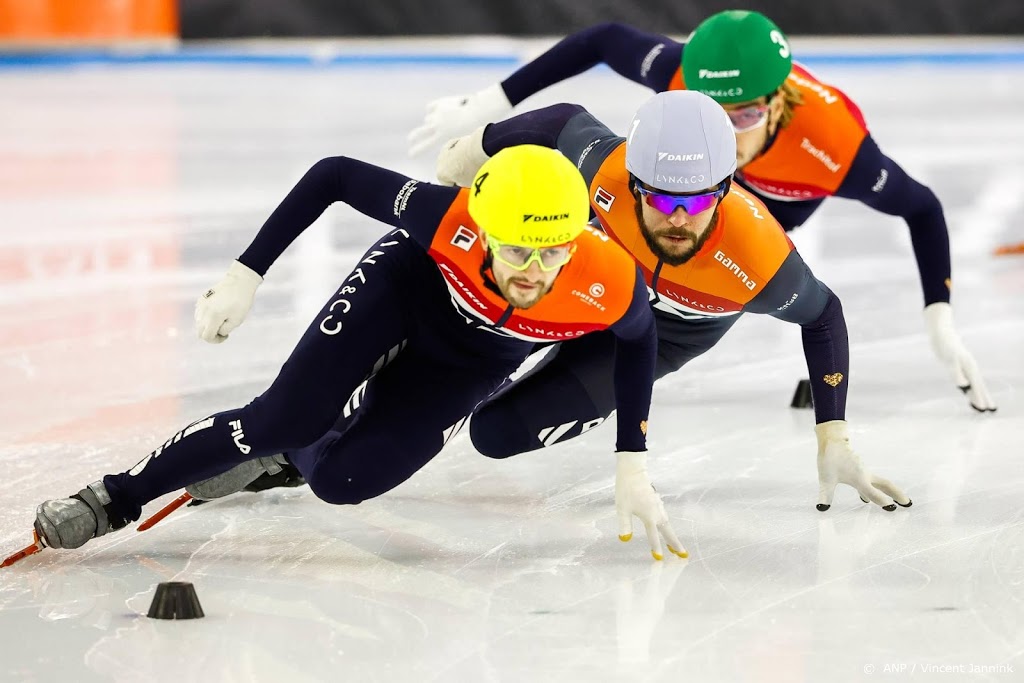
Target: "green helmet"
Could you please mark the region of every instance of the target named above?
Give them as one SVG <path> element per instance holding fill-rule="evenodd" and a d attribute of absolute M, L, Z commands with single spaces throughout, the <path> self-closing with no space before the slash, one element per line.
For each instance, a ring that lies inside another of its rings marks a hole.
<path fill-rule="evenodd" d="M 691 35 L 683 50 L 682 71 L 686 88 L 700 92 L 723 104 L 729 104 L 750 101 L 773 92 L 784 83 L 791 70 L 792 59 L 787 38 L 774 22 L 758 12 L 741 10 L 727 10 L 711 16 L 701 23 Z"/>

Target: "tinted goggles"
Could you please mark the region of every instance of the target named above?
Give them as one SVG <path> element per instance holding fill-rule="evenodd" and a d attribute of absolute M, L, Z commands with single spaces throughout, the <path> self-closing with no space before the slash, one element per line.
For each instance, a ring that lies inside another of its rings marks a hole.
<path fill-rule="evenodd" d="M 723 184 L 714 190 L 699 194 L 683 195 L 663 193 L 643 187 L 638 184 L 635 189 L 644 197 L 647 204 L 665 215 L 670 215 L 678 208 L 682 207 L 687 214 L 692 216 L 712 208 L 718 200 L 726 194 L 727 184 Z"/>

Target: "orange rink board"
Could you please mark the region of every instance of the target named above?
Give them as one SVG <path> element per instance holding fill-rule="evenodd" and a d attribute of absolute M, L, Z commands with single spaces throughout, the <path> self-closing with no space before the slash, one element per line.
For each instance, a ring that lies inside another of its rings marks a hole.
<path fill-rule="evenodd" d="M 0 0 L 0 42 L 9 41 L 13 42 L 87 40 L 159 39 L 176 38 L 178 34 L 178 9 L 176 0 Z"/>

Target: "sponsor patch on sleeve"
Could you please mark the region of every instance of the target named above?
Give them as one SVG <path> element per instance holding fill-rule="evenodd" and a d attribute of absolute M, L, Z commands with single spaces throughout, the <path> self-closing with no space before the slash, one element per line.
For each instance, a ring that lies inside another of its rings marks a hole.
<path fill-rule="evenodd" d="M 469 252 L 472 247 L 478 239 L 478 235 L 473 231 L 464 226 L 460 225 L 449 243 L 465 251 Z"/>
<path fill-rule="evenodd" d="M 594 202 L 602 209 L 607 212 L 610 211 L 616 197 L 599 185 L 594 193 Z"/>

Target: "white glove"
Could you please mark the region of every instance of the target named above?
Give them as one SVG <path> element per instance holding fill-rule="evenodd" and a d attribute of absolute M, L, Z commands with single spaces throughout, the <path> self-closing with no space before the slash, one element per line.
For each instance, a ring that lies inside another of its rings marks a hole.
<path fill-rule="evenodd" d="M 997 408 L 985 385 L 979 369 L 971 353 L 967 350 L 953 325 L 951 305 L 945 302 L 938 302 L 928 305 L 924 310 L 925 319 L 932 348 L 937 356 L 949 369 L 957 385 L 968 396 L 971 407 L 980 412 L 994 412 Z"/>
<path fill-rule="evenodd" d="M 422 125 L 409 133 L 408 137 L 410 156 L 414 157 L 443 142 L 468 133 L 479 126 L 502 119 L 510 113 L 513 108 L 500 83 L 491 86 L 473 94 L 444 97 L 428 103 L 426 116 Z"/>
<path fill-rule="evenodd" d="M 830 509 L 836 486 L 840 483 L 846 484 L 856 489 L 865 503 L 872 502 L 881 506 L 888 511 L 895 511 L 897 502 L 901 507 L 911 507 L 912 501 L 901 489 L 888 480 L 870 473 L 864 466 L 859 456 L 854 453 L 850 445 L 846 420 L 835 420 L 815 425 L 818 446 L 817 461 L 819 481 L 819 499 L 817 510 L 824 511 Z"/>
<path fill-rule="evenodd" d="M 449 140 L 442 148 L 437 160 L 436 173 L 439 182 L 444 185 L 456 185 L 462 187 L 470 187 L 480 167 L 490 158 L 484 150 L 482 140 L 485 128 L 482 126 L 465 136 Z"/>
<path fill-rule="evenodd" d="M 229 334 L 242 323 L 252 305 L 256 290 L 263 280 L 256 272 L 236 260 L 232 263 L 223 279 L 205 292 L 197 301 L 195 309 L 195 319 L 198 336 L 205 341 L 212 343 L 220 343 L 226 340 Z"/>
<path fill-rule="evenodd" d="M 646 452 L 618 452 L 617 471 L 615 490 L 616 507 L 619 525 L 619 539 L 625 543 L 632 538 L 632 516 L 636 515 L 644 524 L 654 559 L 659 561 L 663 559 L 661 536 L 664 536 L 669 551 L 683 558 L 689 557 L 670 525 L 663 503 L 650 481 L 646 469 Z"/>

